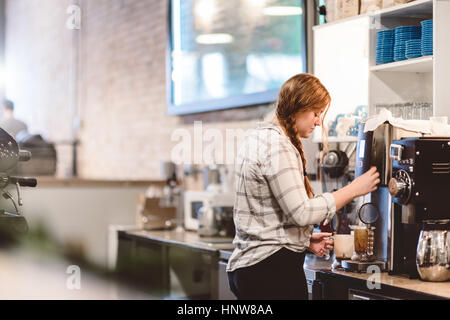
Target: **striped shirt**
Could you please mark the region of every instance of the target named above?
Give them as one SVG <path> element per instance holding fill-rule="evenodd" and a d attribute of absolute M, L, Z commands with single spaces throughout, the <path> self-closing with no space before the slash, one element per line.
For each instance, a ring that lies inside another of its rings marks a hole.
<path fill-rule="evenodd" d="M 272 123 L 263 123 L 246 136 L 239 150 L 236 162 L 236 193 L 234 209 L 234 221 L 236 229 L 236 234 L 233 243 L 235 247 L 227 266 L 227 271 L 230 272 L 236 269 L 253 265 L 261 261 L 284 247 L 297 252 L 303 252 L 308 248 L 313 229 L 313 225 L 322 221 L 329 222 L 336 212 L 335 200 L 331 193 L 325 193 L 310 199 L 307 195 L 304 183 L 304 173 L 300 154 L 280 126 Z"/>

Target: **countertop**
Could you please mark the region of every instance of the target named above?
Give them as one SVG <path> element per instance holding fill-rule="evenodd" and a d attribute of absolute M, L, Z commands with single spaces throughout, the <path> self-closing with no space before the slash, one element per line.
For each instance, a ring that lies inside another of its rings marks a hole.
<path fill-rule="evenodd" d="M 180 230 L 132 230 L 124 232 L 128 235 L 173 244 L 183 245 L 205 250 L 216 251 L 220 254 L 220 259 L 227 260 L 235 246 L 231 242 L 232 239 L 210 238 L 200 237 L 196 232 Z M 378 282 L 381 284 L 440 297 L 450 299 L 450 282 L 428 282 L 417 279 L 409 279 L 399 276 L 390 275 L 386 272 L 382 272 L 378 279 L 373 277 L 369 280 Z M 328 260 L 316 256 L 312 254 L 307 254 L 305 260 L 304 267 L 305 273 L 307 278 L 314 279 L 318 274 L 322 272 L 365 281 L 374 274 L 359 273 L 349 272 L 338 269 L 335 270 L 331 268 L 332 261 L 332 257 Z"/>
<path fill-rule="evenodd" d="M 170 244 L 177 244 L 205 250 L 224 251 L 224 253 L 229 252 L 234 249 L 234 245 L 232 243 L 233 238 L 207 237 L 200 237 L 197 232 L 191 231 L 179 230 L 173 229 L 175 230 L 138 230 L 126 231 L 127 235 L 144 238 L 157 241 L 164 242 Z"/>
<path fill-rule="evenodd" d="M 316 272 L 322 272 L 367 281 L 371 277 L 369 281 L 381 284 L 427 294 L 440 297 L 447 299 L 450 299 L 450 281 L 444 282 L 429 282 L 418 279 L 410 279 L 400 276 L 390 275 L 386 272 L 381 272 L 378 277 L 372 277 L 374 273 L 362 273 L 350 272 L 339 269 L 331 269 L 332 257 L 328 260 L 323 259 L 311 254 L 308 254 L 305 260 L 304 267 L 306 276 L 313 279 L 317 277 Z"/>
<path fill-rule="evenodd" d="M 138 186 L 138 187 L 154 185 L 160 186 L 164 186 L 165 181 L 157 180 L 116 180 L 96 179 L 74 178 L 60 178 L 52 176 L 38 176 L 36 178 L 38 182 L 38 187 L 58 187 L 62 186 L 67 187 L 119 187 Z"/>
<path fill-rule="evenodd" d="M 376 277 L 372 277 L 374 273 L 359 273 L 349 272 L 341 270 L 322 270 L 322 272 L 326 272 L 344 276 L 358 279 L 366 281 L 371 277 L 370 280 L 369 281 L 408 290 L 440 297 L 447 299 L 450 299 L 450 282 L 430 282 L 424 281 L 417 279 L 410 279 L 403 277 L 390 275 L 386 272 L 379 273 L 378 282 Z"/>

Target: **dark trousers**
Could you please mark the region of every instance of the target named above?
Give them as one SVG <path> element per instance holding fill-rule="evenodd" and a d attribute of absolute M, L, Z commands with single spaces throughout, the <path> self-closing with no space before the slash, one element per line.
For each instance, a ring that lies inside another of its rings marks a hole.
<path fill-rule="evenodd" d="M 282 249 L 256 264 L 248 267 L 240 268 L 228 273 L 228 279 L 230 288 L 237 299 L 252 300 L 268 299 L 273 300 L 281 299 L 286 300 L 308 300 L 307 285 L 303 268 L 305 253 L 297 253 L 283 247 Z"/>

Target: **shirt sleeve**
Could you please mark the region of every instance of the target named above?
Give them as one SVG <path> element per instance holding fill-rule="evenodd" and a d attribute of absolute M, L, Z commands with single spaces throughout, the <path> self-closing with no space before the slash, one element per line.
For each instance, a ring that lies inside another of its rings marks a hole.
<path fill-rule="evenodd" d="M 284 142 L 280 142 L 268 158 L 264 166 L 264 172 L 269 184 L 271 190 L 278 203 L 290 222 L 294 224 L 302 227 L 322 222 L 326 224 L 332 219 L 336 211 L 335 199 L 331 193 L 325 193 L 309 198 L 305 189 L 301 159 L 297 157 L 294 147 Z"/>

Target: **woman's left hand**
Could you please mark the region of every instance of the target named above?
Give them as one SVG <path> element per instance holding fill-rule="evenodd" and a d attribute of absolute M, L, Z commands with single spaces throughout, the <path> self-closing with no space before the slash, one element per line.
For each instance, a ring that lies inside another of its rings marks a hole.
<path fill-rule="evenodd" d="M 333 249 L 333 239 L 331 238 L 332 234 L 333 233 L 313 233 L 310 239 L 310 241 L 309 250 L 313 252 L 315 254 L 321 257 L 324 255 L 329 253 L 330 252 L 328 251 Z"/>

